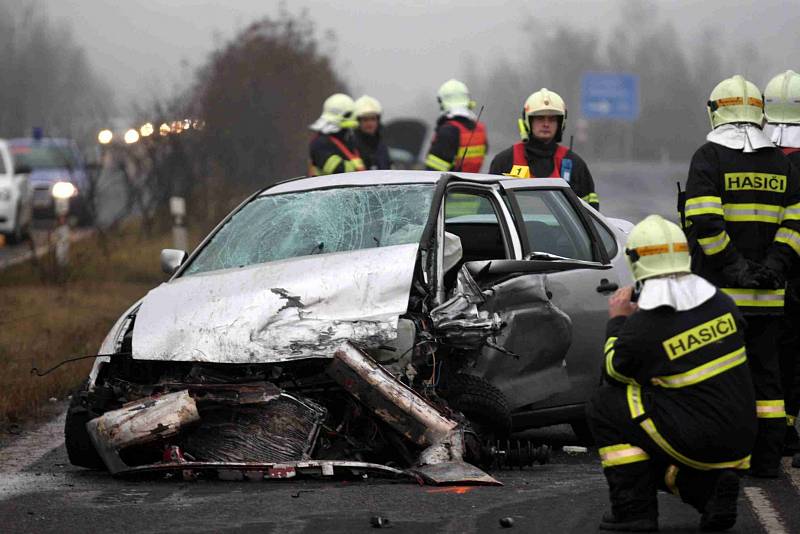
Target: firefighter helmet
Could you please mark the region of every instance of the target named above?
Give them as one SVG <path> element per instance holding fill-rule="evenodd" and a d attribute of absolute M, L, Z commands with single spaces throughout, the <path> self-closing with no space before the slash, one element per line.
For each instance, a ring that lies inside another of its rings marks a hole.
<path fill-rule="evenodd" d="M 680 228 L 675 224 L 666 220 L 658 215 L 650 215 L 633 227 L 629 235 L 625 252 L 631 270 L 634 278 L 637 282 L 653 277 L 679 273 L 691 273 L 690 258 L 686 236 Z"/>
<path fill-rule="evenodd" d="M 342 93 L 335 93 L 327 98 L 324 102 L 322 114 L 320 118 L 331 124 L 337 125 L 341 128 L 348 128 L 355 127 L 357 124 L 352 117 L 354 109 L 354 102 L 350 96 Z"/>
<path fill-rule="evenodd" d="M 708 115 L 713 129 L 723 124 L 734 123 L 752 123 L 761 126 L 763 121 L 763 104 L 761 92 L 757 86 L 740 75 L 735 75 L 732 77 L 721 81 L 712 91 L 707 104 Z"/>
<path fill-rule="evenodd" d="M 457 108 L 465 108 L 470 109 L 474 108 L 475 104 L 471 99 L 468 88 L 462 81 L 451 79 L 442 84 L 437 91 L 437 97 L 440 107 L 443 112 L 447 112 Z"/>
<path fill-rule="evenodd" d="M 564 101 L 560 95 L 543 87 L 542 89 L 531 94 L 525 101 L 522 112 L 522 116 L 519 120 L 520 137 L 525 141 L 530 137 L 531 131 L 531 118 L 535 116 L 559 116 L 559 130 L 556 136 L 556 141 L 559 141 L 566 126 L 567 113 L 567 109 Z"/>
<path fill-rule="evenodd" d="M 354 114 L 357 119 L 367 115 L 375 115 L 380 116 L 383 110 L 380 102 L 376 99 L 367 95 L 363 95 L 356 100 L 354 104 Z"/>
<path fill-rule="evenodd" d="M 771 123 L 800 123 L 800 74 L 790 70 L 771 78 L 765 89 L 764 96 L 764 113 L 767 121 Z"/>

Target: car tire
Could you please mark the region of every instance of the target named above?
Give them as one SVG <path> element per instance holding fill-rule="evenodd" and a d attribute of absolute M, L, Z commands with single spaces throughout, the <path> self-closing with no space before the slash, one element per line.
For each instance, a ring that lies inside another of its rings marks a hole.
<path fill-rule="evenodd" d="M 577 421 L 572 421 L 570 425 L 574 434 L 579 442 L 584 445 L 594 445 L 595 441 L 587 421 L 584 419 Z"/>
<path fill-rule="evenodd" d="M 65 446 L 70 463 L 77 466 L 93 469 L 104 469 L 105 465 L 96 450 L 86 428 L 86 424 L 91 418 L 87 409 L 83 404 L 81 399 L 86 390 L 85 384 L 81 389 L 73 394 L 66 416 L 65 425 Z"/>
<path fill-rule="evenodd" d="M 506 437 L 511 431 L 512 424 L 511 411 L 505 395 L 496 387 L 483 378 L 477 376 L 464 374 L 455 374 L 449 378 L 445 398 L 453 409 L 460 411 L 473 425 L 477 433 L 484 439 L 497 439 Z"/>
<path fill-rule="evenodd" d="M 24 241 L 25 234 L 20 219 L 20 211 L 21 207 L 17 206 L 16 214 L 15 215 L 14 226 L 9 234 L 6 235 L 9 244 L 18 244 Z"/>

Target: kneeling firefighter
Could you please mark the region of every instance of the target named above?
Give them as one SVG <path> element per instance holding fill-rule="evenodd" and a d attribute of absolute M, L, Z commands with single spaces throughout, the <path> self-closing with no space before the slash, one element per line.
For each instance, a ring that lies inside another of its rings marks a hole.
<path fill-rule="evenodd" d="M 451 79 L 442 84 L 437 93 L 437 99 L 441 112 L 436 124 L 436 129 L 425 162 L 426 170 L 441 171 L 455 171 L 475 173 L 480 172 L 488 147 L 486 128 L 478 119 L 473 110 L 475 103 L 471 98 L 467 86 L 461 81 Z"/>
<path fill-rule="evenodd" d="M 309 127 L 315 134 L 312 139 L 309 147 L 310 159 L 308 175 L 313 176 L 365 170 L 363 162 L 353 140 L 351 130 L 357 126 L 357 122 L 353 119 L 354 105 L 352 98 L 345 94 L 337 93 L 327 98 L 323 104 L 323 110 L 321 116 Z"/>
<path fill-rule="evenodd" d="M 570 148 L 560 145 L 566 125 L 567 117 L 567 109 L 561 95 L 543 88 L 528 97 L 524 104 L 519 124 L 522 141 L 496 155 L 490 166 L 490 174 L 502 174 L 519 178 L 560 177 L 567 181 L 578 196 L 595 208 L 599 210 L 599 198 L 595 191 L 593 179 L 585 162 Z"/>
<path fill-rule="evenodd" d="M 609 300 L 604 376 L 607 384 L 598 390 L 587 405 L 587 418 L 597 444 L 610 491 L 611 512 L 604 515 L 600 529 L 624 531 L 657 531 L 657 488 L 678 495 L 701 513 L 700 528 L 708 531 L 725 530 L 735 524 L 740 471 L 747 470 L 757 431 L 754 394 L 742 333 L 744 326 L 742 315 L 732 300 L 704 279 L 691 273 L 687 239 L 678 226 L 652 214 L 635 226 L 628 237 L 626 254 L 637 288 L 620 288 Z"/>
<path fill-rule="evenodd" d="M 784 440 L 784 455 L 794 454 L 793 467 L 800 467 L 800 438 L 796 429 L 796 421 L 800 406 L 800 333 L 796 327 L 800 322 L 800 266 L 796 262 L 787 279 L 784 311 L 783 332 L 779 339 L 779 362 L 786 413 L 786 432 Z M 765 88 L 764 95 L 764 112 L 767 123 L 764 127 L 764 132 L 794 165 L 800 170 L 800 74 L 789 70 L 772 78 Z M 784 217 L 800 218 L 800 210 L 784 210 Z"/>

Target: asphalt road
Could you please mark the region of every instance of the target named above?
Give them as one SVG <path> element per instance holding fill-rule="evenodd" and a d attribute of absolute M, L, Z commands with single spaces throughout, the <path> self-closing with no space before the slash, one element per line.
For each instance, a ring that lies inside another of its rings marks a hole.
<path fill-rule="evenodd" d="M 514 471 L 499 471 L 492 473 L 505 484 L 501 487 L 433 487 L 388 480 L 288 480 L 257 482 L 237 482 L 115 479 L 103 472 L 83 470 L 69 465 L 61 438 L 61 416 L 49 424 L 27 431 L 0 449 L 0 529 L 3 533 L 32 532 L 257 532 L 269 533 L 372 532 L 371 519 L 378 516 L 388 519 L 393 532 L 453 532 L 460 533 L 506 531 L 546 533 L 575 533 L 596 532 L 596 525 L 607 505 L 607 490 L 595 450 L 572 455 L 557 450 L 550 464 Z M 800 470 L 787 467 L 781 479 L 768 481 L 745 478 L 735 533 L 800 533 L 800 511 L 797 506 Z M 699 519 L 697 513 L 670 495 L 659 495 L 661 532 L 694 532 Z M 532 438 L 560 445 L 573 439 L 562 426 L 533 432 Z M 511 530 L 500 527 L 499 519 L 510 516 L 515 522 Z"/>

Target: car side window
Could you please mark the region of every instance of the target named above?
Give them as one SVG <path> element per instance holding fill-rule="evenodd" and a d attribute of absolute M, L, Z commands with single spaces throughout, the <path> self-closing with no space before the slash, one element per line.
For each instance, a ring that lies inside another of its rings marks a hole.
<path fill-rule="evenodd" d="M 527 252 L 543 252 L 574 259 L 589 261 L 593 261 L 591 239 L 574 208 L 560 191 L 538 189 L 534 190 L 514 190 L 512 194 L 519 208 L 522 218 L 518 223 L 524 224 L 527 241 Z"/>
<path fill-rule="evenodd" d="M 462 251 L 462 262 L 493 259 L 505 259 L 509 257 L 499 217 L 494 205 L 488 196 L 469 192 L 448 192 L 445 201 L 445 231 L 456 235 L 460 238 Z"/>
<path fill-rule="evenodd" d="M 614 258 L 618 251 L 616 239 L 611 231 L 594 216 L 589 216 L 599 236 L 609 258 Z"/>

